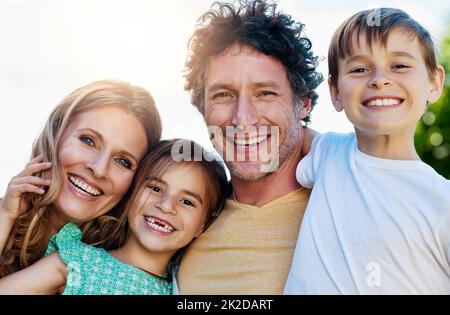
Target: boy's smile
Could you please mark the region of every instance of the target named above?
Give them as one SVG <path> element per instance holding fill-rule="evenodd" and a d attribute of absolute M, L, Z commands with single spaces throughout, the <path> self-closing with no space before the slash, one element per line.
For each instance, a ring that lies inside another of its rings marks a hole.
<path fill-rule="evenodd" d="M 405 143 L 410 143 L 417 123 L 426 109 L 427 102 L 436 101 L 440 94 L 440 80 L 429 76 L 425 62 L 422 48 L 416 36 L 401 28 L 391 30 L 385 48 L 380 41 L 374 41 L 369 45 L 364 34 L 359 39 L 355 36 L 353 42 L 353 54 L 339 60 L 339 70 L 337 87 L 329 86 L 335 108 L 339 111 L 344 110 L 348 118 L 355 127 L 355 131 L 359 137 L 388 136 L 400 137 Z"/>
<path fill-rule="evenodd" d="M 389 96 L 380 97 L 378 96 L 374 96 L 376 97 L 371 97 L 365 100 L 363 100 L 362 105 L 368 108 L 368 109 L 372 109 L 376 110 L 381 109 L 390 108 L 398 106 L 402 104 L 404 100 L 403 99 Z"/>

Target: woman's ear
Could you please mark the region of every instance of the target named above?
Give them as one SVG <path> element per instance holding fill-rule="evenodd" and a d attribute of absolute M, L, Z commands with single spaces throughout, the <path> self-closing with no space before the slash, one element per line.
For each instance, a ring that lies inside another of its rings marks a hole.
<path fill-rule="evenodd" d="M 435 74 L 433 79 L 431 81 L 431 87 L 429 93 L 428 102 L 431 103 L 436 102 L 439 98 L 441 96 L 445 81 L 445 69 L 440 65 L 439 64 L 436 70 L 435 69 Z"/>
<path fill-rule="evenodd" d="M 328 83 L 331 99 L 334 107 L 337 112 L 341 112 L 344 108 L 342 102 L 340 101 L 340 97 L 339 90 L 338 90 L 336 82 L 333 83 L 331 79 L 331 78 L 328 79 Z"/>

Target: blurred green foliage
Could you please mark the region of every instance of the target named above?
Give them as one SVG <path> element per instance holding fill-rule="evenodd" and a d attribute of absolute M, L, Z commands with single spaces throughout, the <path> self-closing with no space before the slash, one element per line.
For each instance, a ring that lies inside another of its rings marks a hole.
<path fill-rule="evenodd" d="M 438 57 L 440 64 L 446 69 L 446 80 L 444 89 L 440 99 L 436 102 L 430 105 L 427 111 L 419 122 L 416 130 L 415 139 L 415 146 L 418 153 L 422 160 L 431 166 L 440 174 L 450 180 L 450 25 L 446 35 L 441 41 Z"/>

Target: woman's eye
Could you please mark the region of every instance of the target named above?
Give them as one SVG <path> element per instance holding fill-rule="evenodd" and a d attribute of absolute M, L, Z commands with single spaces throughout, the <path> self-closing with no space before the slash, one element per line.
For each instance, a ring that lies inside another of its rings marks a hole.
<path fill-rule="evenodd" d="M 158 186 L 151 185 L 147 186 L 153 191 L 158 193 L 162 191 L 161 190 Z"/>
<path fill-rule="evenodd" d="M 86 144 L 90 146 L 94 146 L 95 144 L 95 143 L 92 138 L 88 137 L 90 136 L 84 136 L 84 135 L 79 137 L 80 141 L 81 141 Z"/>
<path fill-rule="evenodd" d="M 132 166 L 131 162 L 126 159 L 120 158 L 116 160 L 120 165 L 128 169 L 131 169 L 132 167 Z"/>
<path fill-rule="evenodd" d="M 193 207 L 195 207 L 194 203 L 187 199 L 182 199 L 182 203 L 185 205 Z"/>

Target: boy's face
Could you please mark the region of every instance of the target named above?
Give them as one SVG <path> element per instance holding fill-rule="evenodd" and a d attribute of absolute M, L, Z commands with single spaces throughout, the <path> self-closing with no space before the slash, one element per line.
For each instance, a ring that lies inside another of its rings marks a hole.
<path fill-rule="evenodd" d="M 418 121 L 421 117 L 425 110 L 427 101 L 433 102 L 438 99 L 442 90 L 444 75 L 443 70 L 440 66 L 434 79 L 430 79 L 427 70 L 419 41 L 416 37 L 399 28 L 391 31 L 385 48 L 380 42 L 372 42 L 372 49 L 368 46 L 364 35 L 361 36 L 358 46 L 355 35 L 353 46 L 354 50 L 352 55 L 339 60 L 339 72 L 337 86 L 329 85 L 333 103 L 337 111 L 344 110 L 348 118 L 355 127 L 355 131 L 369 135 L 402 135 L 412 136 Z"/>

